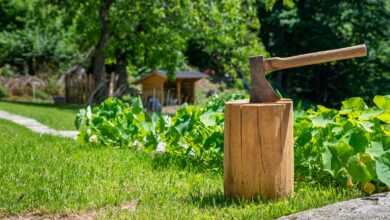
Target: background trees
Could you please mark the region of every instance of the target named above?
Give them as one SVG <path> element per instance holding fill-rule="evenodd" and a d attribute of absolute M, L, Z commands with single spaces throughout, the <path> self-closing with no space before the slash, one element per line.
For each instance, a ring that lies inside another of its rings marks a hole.
<path fill-rule="evenodd" d="M 390 92 L 390 73 L 389 58 L 390 52 L 389 48 L 390 24 L 390 6 L 389 1 L 383 0 L 372 1 L 368 0 L 355 1 L 347 0 L 328 0 L 324 1 L 320 0 L 309 1 L 305 0 L 294 0 L 284 4 L 280 1 L 276 2 L 272 9 L 258 0 L 258 14 L 261 25 L 259 35 L 268 51 L 274 56 L 284 56 L 348 46 L 355 44 L 366 43 L 370 54 L 365 58 L 313 66 L 285 71 L 291 74 L 277 73 L 273 74 L 274 81 L 283 93 L 321 103 L 334 104 L 347 97 L 354 96 L 362 96 L 367 99 L 375 94 L 385 94 Z"/>
<path fill-rule="evenodd" d="M 94 56 L 93 71 L 96 76 L 104 73 L 101 58 L 105 54 L 105 63 L 116 65 L 115 70 L 120 76 L 119 84 L 127 81 L 126 68 L 134 77 L 152 69 L 164 69 L 173 74 L 177 69 L 184 68 L 189 64 L 203 70 L 212 68 L 219 76 L 229 75 L 236 79 L 237 74 L 242 79 L 247 73 L 247 56 L 262 52 L 257 36 L 258 24 L 256 14 L 256 8 L 253 1 L 228 0 L 222 1 L 196 1 L 184 0 L 179 2 L 175 0 L 153 1 L 138 1 L 118 0 L 110 1 L 112 4 L 107 12 L 107 18 L 102 18 L 102 13 L 96 14 L 108 1 L 102 1 L 91 0 L 75 3 L 78 12 L 74 21 L 80 33 L 79 38 L 84 51 L 91 47 L 95 47 Z M 106 47 L 102 50 L 102 38 L 103 34 L 108 39 Z M 108 27 L 103 28 L 103 22 L 109 23 Z M 96 55 L 100 56 L 100 61 L 96 63 Z M 86 19 L 84 15 L 92 15 Z M 97 9 L 100 2 L 101 8 Z"/>
<path fill-rule="evenodd" d="M 135 77 L 152 69 L 165 69 L 172 73 L 176 70 L 190 66 L 215 73 L 213 78 L 239 88 L 247 88 L 248 74 L 248 57 L 257 54 L 270 54 L 274 56 L 286 56 L 313 51 L 329 49 L 360 43 L 367 43 L 370 57 L 291 70 L 291 74 L 274 73 L 270 78 L 283 94 L 322 103 L 333 104 L 346 97 L 355 96 L 371 97 L 375 94 L 384 94 L 390 91 L 389 74 L 389 41 L 390 3 L 385 0 L 340 1 L 332 0 L 321 1 L 291 0 L 200 0 L 196 1 L 184 0 L 156 0 L 152 1 L 136 0 L 90 0 L 80 1 L 36 0 L 0 0 L 0 67 L 11 66 L 14 72 L 20 74 L 61 73 L 74 64 L 81 64 L 94 74 L 96 81 L 102 81 L 106 72 L 115 71 L 121 76 L 117 84 L 126 84 L 128 75 Z M 105 65 L 114 67 L 105 71 Z"/>
<path fill-rule="evenodd" d="M 8 64 L 16 68 L 15 72 L 22 74 L 33 74 L 45 72 L 57 72 L 64 69 L 68 63 L 77 58 L 78 48 L 73 39 L 75 33 L 71 30 L 70 22 L 65 20 L 66 9 L 62 8 L 56 4 L 49 3 L 49 1 L 29 0 L 0 0 L 0 67 L 6 64 Z"/>

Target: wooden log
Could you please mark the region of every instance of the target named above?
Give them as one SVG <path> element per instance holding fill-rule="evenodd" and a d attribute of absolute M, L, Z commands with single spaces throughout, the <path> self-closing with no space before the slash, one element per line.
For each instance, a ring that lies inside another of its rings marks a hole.
<path fill-rule="evenodd" d="M 268 199 L 277 199 L 287 197 L 293 193 L 293 180 L 294 176 L 293 157 L 293 106 L 292 101 L 283 99 L 272 103 L 229 102 L 225 104 L 224 169 L 224 186 L 225 196 L 251 199 L 258 196 Z"/>

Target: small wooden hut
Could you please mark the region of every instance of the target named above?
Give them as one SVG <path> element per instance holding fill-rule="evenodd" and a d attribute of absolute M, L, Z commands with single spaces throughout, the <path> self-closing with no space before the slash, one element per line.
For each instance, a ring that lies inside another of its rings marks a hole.
<path fill-rule="evenodd" d="M 142 99 L 145 104 L 150 97 L 157 98 L 161 104 L 166 105 L 179 105 L 183 103 L 194 103 L 196 99 L 195 94 L 196 86 L 196 82 L 201 79 L 207 77 L 207 75 L 203 73 L 199 72 L 187 71 L 182 71 L 176 72 L 174 80 L 169 80 L 166 71 L 156 70 L 150 73 L 145 75 L 139 79 L 134 82 L 134 84 L 142 84 Z"/>

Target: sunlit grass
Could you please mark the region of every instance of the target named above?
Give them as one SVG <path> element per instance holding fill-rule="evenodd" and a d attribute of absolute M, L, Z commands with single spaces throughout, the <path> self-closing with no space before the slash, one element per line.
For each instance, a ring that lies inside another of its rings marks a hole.
<path fill-rule="evenodd" d="M 193 171 L 172 166 L 157 169 L 150 156 L 140 152 L 135 152 L 129 149 L 98 148 L 94 147 L 82 146 L 71 140 L 47 136 L 39 136 L 26 129 L 5 121 L 0 120 L 0 212 L 11 214 L 24 213 L 34 210 L 51 213 L 77 212 L 92 208 L 105 208 L 99 216 L 106 219 L 130 218 L 151 219 L 197 219 L 202 218 L 221 219 L 269 219 L 295 212 L 358 196 L 358 192 L 339 189 L 332 186 L 322 186 L 299 182 L 296 186 L 296 194 L 289 199 L 274 202 L 266 201 L 256 201 L 250 202 L 225 199 L 223 195 L 223 177 L 221 173 Z M 113 207 L 135 199 L 140 200 L 136 210 L 133 214 Z"/>

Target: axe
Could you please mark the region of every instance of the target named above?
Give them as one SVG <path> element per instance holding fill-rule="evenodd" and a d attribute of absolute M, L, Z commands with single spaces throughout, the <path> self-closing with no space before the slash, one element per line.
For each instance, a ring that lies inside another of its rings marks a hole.
<path fill-rule="evenodd" d="M 367 54 L 367 49 L 365 44 L 350 47 L 304 54 L 300 55 L 283 58 L 278 57 L 268 58 L 261 56 L 250 57 L 250 66 L 252 82 L 250 92 L 250 102 L 253 103 L 275 102 L 281 99 L 276 93 L 268 81 L 267 81 L 265 76 L 273 71 L 316 64 L 334 61 L 366 56 Z"/>

